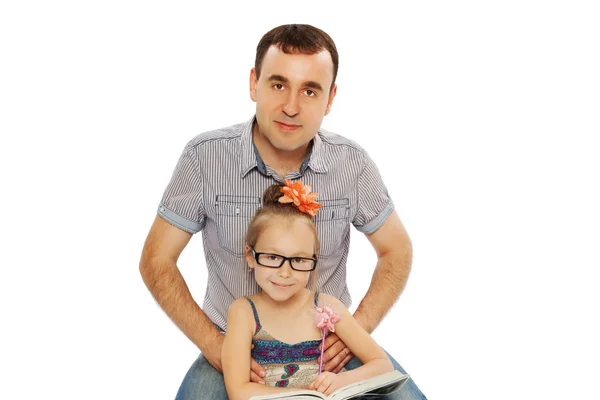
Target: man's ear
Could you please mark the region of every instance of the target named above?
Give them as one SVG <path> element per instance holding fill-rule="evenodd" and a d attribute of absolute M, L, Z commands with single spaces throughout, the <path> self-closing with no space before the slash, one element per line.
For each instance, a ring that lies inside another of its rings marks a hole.
<path fill-rule="evenodd" d="M 252 100 L 252 101 L 256 102 L 257 100 L 256 90 L 258 82 L 257 81 L 256 71 L 255 68 L 252 68 L 250 74 L 249 80 L 250 92 L 250 96 Z"/>
<path fill-rule="evenodd" d="M 337 84 L 334 84 L 334 85 L 329 94 L 328 102 L 326 108 L 324 115 L 328 115 L 331 109 L 332 103 L 336 95 L 337 91 Z"/>

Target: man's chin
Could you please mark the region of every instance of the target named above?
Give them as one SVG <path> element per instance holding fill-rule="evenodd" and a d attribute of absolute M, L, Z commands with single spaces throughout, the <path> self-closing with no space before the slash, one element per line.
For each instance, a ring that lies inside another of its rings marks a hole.
<path fill-rule="evenodd" d="M 283 152 L 294 152 L 306 150 L 307 146 L 310 141 L 305 143 L 300 143 L 296 141 L 276 140 L 278 141 L 272 141 L 271 144 L 276 150 Z"/>
<path fill-rule="evenodd" d="M 289 153 L 293 153 L 301 150 L 302 147 L 296 146 L 279 146 L 275 149 L 281 152 Z"/>

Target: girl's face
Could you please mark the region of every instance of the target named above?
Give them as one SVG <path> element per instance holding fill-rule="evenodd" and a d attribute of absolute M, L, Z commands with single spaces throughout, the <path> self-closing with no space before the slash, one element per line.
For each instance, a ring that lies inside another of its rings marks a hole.
<path fill-rule="evenodd" d="M 259 236 L 254 248 L 256 253 L 269 253 L 281 255 L 287 257 L 294 257 L 313 258 L 315 254 L 315 236 L 313 231 L 304 220 L 300 218 L 282 219 L 277 222 L 270 223 Z M 280 268 L 273 268 L 262 266 L 257 263 L 251 251 L 247 249 L 247 260 L 250 268 L 254 270 L 255 279 L 264 292 L 273 300 L 282 302 L 288 300 L 301 291 L 307 286 L 311 272 L 293 270 L 287 260 Z"/>

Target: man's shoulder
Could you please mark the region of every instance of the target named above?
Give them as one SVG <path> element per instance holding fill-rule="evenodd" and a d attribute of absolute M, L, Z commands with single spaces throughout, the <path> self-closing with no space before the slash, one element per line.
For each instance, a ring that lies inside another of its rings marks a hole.
<path fill-rule="evenodd" d="M 247 126 L 247 123 L 239 123 L 239 124 L 203 132 L 195 136 L 189 141 L 188 146 L 197 148 L 202 147 L 207 144 L 226 144 L 240 139 Z"/>
<path fill-rule="evenodd" d="M 329 131 L 324 129 L 320 129 L 318 134 L 322 142 L 326 145 L 336 147 L 344 147 L 350 150 L 355 151 L 361 153 L 365 152 L 364 148 L 354 141 L 340 134 Z"/>

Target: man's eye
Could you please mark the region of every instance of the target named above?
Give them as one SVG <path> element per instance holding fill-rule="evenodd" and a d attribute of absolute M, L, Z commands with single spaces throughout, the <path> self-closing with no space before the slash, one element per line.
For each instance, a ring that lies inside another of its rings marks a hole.
<path fill-rule="evenodd" d="M 268 259 L 274 261 L 279 260 L 280 258 L 279 256 L 273 255 L 268 255 Z"/>
<path fill-rule="evenodd" d="M 283 84 L 278 84 L 280 83 L 273 85 L 273 87 L 277 90 L 283 90 L 284 88 Z"/>
<path fill-rule="evenodd" d="M 316 96 L 316 94 L 313 90 L 307 89 L 305 92 L 307 96 L 312 97 Z"/>
<path fill-rule="evenodd" d="M 293 258 L 293 262 L 299 264 L 303 263 L 307 263 L 308 261 L 308 260 L 301 258 L 295 258 L 294 260 Z"/>

